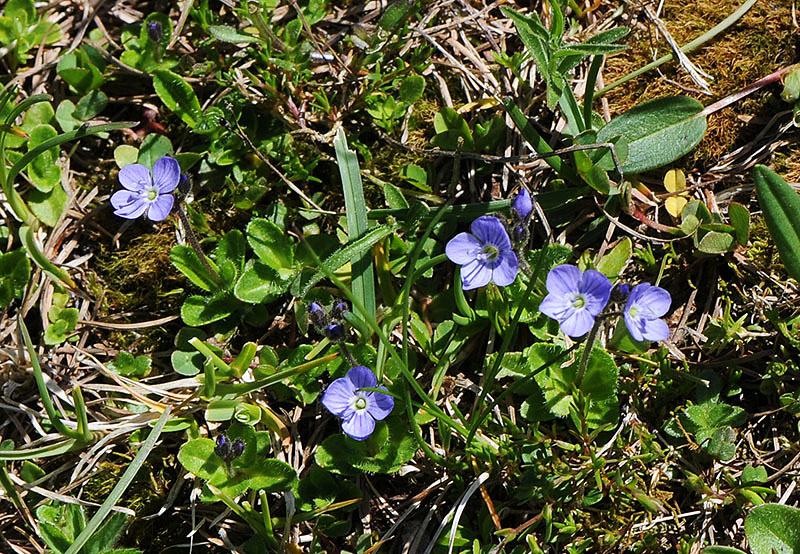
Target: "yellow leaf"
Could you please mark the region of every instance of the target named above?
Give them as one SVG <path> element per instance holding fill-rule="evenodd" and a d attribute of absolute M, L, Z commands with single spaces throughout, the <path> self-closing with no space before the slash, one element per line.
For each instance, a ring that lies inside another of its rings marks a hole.
<path fill-rule="evenodd" d="M 685 174 L 679 169 L 670 169 L 666 174 L 664 178 L 664 186 L 667 191 L 673 193 L 682 190 L 686 188 L 686 181 Z M 678 218 L 686 204 L 688 203 L 688 198 L 684 195 L 669 196 L 664 203 L 667 210 L 673 217 Z"/>

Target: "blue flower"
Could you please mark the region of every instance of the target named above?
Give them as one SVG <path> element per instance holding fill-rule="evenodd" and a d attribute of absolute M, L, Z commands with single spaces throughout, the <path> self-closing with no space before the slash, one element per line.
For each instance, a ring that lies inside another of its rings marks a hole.
<path fill-rule="evenodd" d="M 526 219 L 533 209 L 532 199 L 527 189 L 523 187 L 517 195 L 512 203 L 512 208 L 520 220 Z"/>
<path fill-rule="evenodd" d="M 122 168 L 119 173 L 119 180 L 124 189 L 112 194 L 111 201 L 115 215 L 129 219 L 134 219 L 146 213 L 147 217 L 153 221 L 162 221 L 169 215 L 174 203 L 174 198 L 171 194 L 179 184 L 181 177 L 180 168 L 176 159 L 165 155 L 154 163 L 152 174 L 146 166 L 139 164 L 131 164 Z"/>
<path fill-rule="evenodd" d="M 342 378 L 337 379 L 325 390 L 321 402 L 334 415 L 343 420 L 342 429 L 347 435 L 356 440 L 365 440 L 374 430 L 376 421 L 382 420 L 390 414 L 394 406 L 394 400 L 392 396 L 374 391 L 360 390 L 366 388 L 379 388 L 386 391 L 385 387 L 377 387 L 377 377 L 365 366 L 355 366 Z"/>
<path fill-rule="evenodd" d="M 628 297 L 623 313 L 625 323 L 632 337 L 638 341 L 660 341 L 669 337 L 670 331 L 666 322 L 660 318 L 671 308 L 671 296 L 666 290 L 648 283 L 642 283 L 635 286 Z"/>
<path fill-rule="evenodd" d="M 579 337 L 591 330 L 595 319 L 603 310 L 608 302 L 612 287 L 609 279 L 599 272 L 594 270 L 588 270 L 582 273 L 578 267 L 571 265 L 559 265 L 550 271 L 546 280 L 547 295 L 540 305 L 539 310 L 544 314 L 558 321 L 564 333 L 571 337 Z"/>
<path fill-rule="evenodd" d="M 461 275 L 463 290 L 469 290 L 478 288 L 493 282 L 499 286 L 507 286 L 515 281 L 519 265 L 517 257 L 513 250 L 509 236 L 500 220 L 491 216 L 481 216 L 471 223 L 471 233 L 462 232 L 450 240 L 446 246 L 446 255 L 453 262 L 462 266 Z"/>

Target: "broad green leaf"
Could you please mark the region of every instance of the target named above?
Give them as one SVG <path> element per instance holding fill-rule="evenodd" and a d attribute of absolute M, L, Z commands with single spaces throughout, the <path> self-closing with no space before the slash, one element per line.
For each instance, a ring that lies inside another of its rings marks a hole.
<path fill-rule="evenodd" d="M 403 419 L 399 417 L 391 417 L 385 421 L 377 422 L 374 433 L 365 441 L 357 441 L 343 434 L 330 435 L 318 448 L 315 455 L 315 460 L 319 466 L 333 472 L 347 475 L 358 474 L 365 472 L 382 473 L 395 473 L 416 454 L 416 442 Z"/>
<path fill-rule="evenodd" d="M 402 193 L 400 189 L 392 184 L 388 182 L 384 184 L 383 189 L 387 205 L 391 208 L 408 208 L 409 204 Z"/>
<path fill-rule="evenodd" d="M 118 145 L 114 151 L 114 156 L 115 162 L 120 169 L 130 164 L 137 163 L 139 154 L 138 148 L 130 145 Z"/>
<path fill-rule="evenodd" d="M 4 308 L 15 298 L 21 298 L 24 293 L 26 287 L 30 276 L 30 263 L 23 247 L 19 249 L 0 255 L 0 308 Z"/>
<path fill-rule="evenodd" d="M 19 20 L 23 25 L 33 23 L 36 16 L 33 0 L 8 0 L 3 12 L 3 15 L 13 19 Z"/>
<path fill-rule="evenodd" d="M 28 203 L 31 210 L 34 214 L 41 222 L 50 227 L 55 226 L 65 209 L 69 198 L 60 183 L 47 192 L 42 192 L 38 190 L 31 190 L 28 196 Z"/>
<path fill-rule="evenodd" d="M 768 228 L 777 248 L 781 259 L 789 275 L 795 279 L 800 281 L 800 199 L 797 192 L 777 174 L 765 166 L 761 165 L 755 165 L 753 172 L 758 199 Z"/>
<path fill-rule="evenodd" d="M 156 93 L 168 109 L 174 112 L 188 125 L 193 128 L 202 117 L 202 110 L 196 95 L 189 84 L 184 81 L 182 77 L 168 70 L 160 69 L 153 71 L 153 85 Z"/>
<path fill-rule="evenodd" d="M 425 81 L 422 76 L 415 74 L 411 74 L 404 78 L 401 83 L 399 89 L 399 97 L 402 102 L 411 105 L 421 98 L 425 88 Z"/>
<path fill-rule="evenodd" d="M 752 508 L 745 521 L 745 528 L 750 548 L 754 554 L 800 554 L 800 509 L 784 505 L 774 504 L 765 504 Z"/>
<path fill-rule="evenodd" d="M 44 192 L 50 192 L 56 185 L 60 183 L 62 171 L 60 167 L 56 164 L 59 156 L 59 151 L 58 147 L 52 147 L 36 156 L 30 163 L 27 170 L 28 175 L 37 190 Z M 30 133 L 30 137 L 28 141 L 28 151 L 30 151 L 44 142 L 59 135 L 55 128 L 50 125 L 45 123 L 36 125 Z M 49 103 L 42 103 L 38 105 L 44 105 L 49 106 Z"/>
<path fill-rule="evenodd" d="M 184 323 L 192 327 L 199 327 L 225 318 L 235 311 L 240 305 L 237 300 L 228 293 L 223 292 L 210 297 L 201 296 L 197 295 L 187 298 L 181 308 L 181 316 Z"/>
<path fill-rule="evenodd" d="M 474 151 L 474 146 L 473 137 L 468 125 L 462 116 L 452 108 L 444 108 L 434 116 L 434 127 L 437 134 L 431 139 L 431 144 L 444 150 L 453 151 L 459 150 L 466 151 Z"/>
<path fill-rule="evenodd" d="M 596 264 L 596 269 L 612 280 L 616 279 L 619 277 L 630 258 L 632 253 L 632 241 L 627 237 L 622 240 L 609 252 L 604 255 Z"/>
<path fill-rule="evenodd" d="M 697 248 L 702 252 L 712 254 L 721 254 L 730 251 L 734 244 L 734 236 L 730 233 L 713 231 L 705 234 L 699 242 Z"/>
<path fill-rule="evenodd" d="M 75 108 L 75 104 L 67 98 L 59 103 L 55 113 L 55 118 L 63 132 L 67 132 L 71 131 L 79 127 L 83 123 L 74 116 Z"/>
<path fill-rule="evenodd" d="M 746 553 L 736 548 L 730 547 L 716 546 L 712 546 L 706 548 L 701 551 L 701 554 L 746 554 Z"/>
<path fill-rule="evenodd" d="M 171 156 L 173 152 L 173 147 L 169 139 L 162 135 L 153 133 L 148 135 L 143 141 L 139 149 L 138 162 L 152 170 L 154 163 L 163 156 Z"/>
<path fill-rule="evenodd" d="M 272 302 L 287 291 L 292 280 L 282 278 L 277 271 L 267 265 L 255 260 L 249 260 L 241 276 L 236 283 L 234 293 L 238 299 L 251 304 L 259 304 Z"/>
<path fill-rule="evenodd" d="M 291 240 L 285 232 L 272 222 L 266 219 L 257 218 L 252 220 L 246 227 L 247 241 L 255 253 L 263 263 L 278 271 L 292 268 L 294 263 L 292 244 Z"/>
<path fill-rule="evenodd" d="M 130 353 L 126 351 L 120 351 L 115 361 L 108 364 L 111 369 L 120 375 L 127 376 L 141 377 L 146 375 L 149 371 L 151 366 L 151 360 L 148 356 L 140 355 L 135 357 Z"/>
<path fill-rule="evenodd" d="M 217 288 L 217 284 L 206 268 L 202 264 L 196 252 L 190 247 L 186 245 L 175 245 L 170 251 L 169 257 L 174 266 L 190 280 L 193 284 L 206 291 L 210 291 Z M 209 265 L 214 263 L 209 260 Z M 210 266 L 214 269 L 214 265 Z"/>
<path fill-rule="evenodd" d="M 736 241 L 742 246 L 746 246 L 749 238 L 750 222 L 750 211 L 743 205 L 736 202 L 731 202 L 728 207 L 728 215 L 732 225 L 735 230 Z"/>
<path fill-rule="evenodd" d="M 208 28 L 210 34 L 218 40 L 229 43 L 238 44 L 262 42 L 259 37 L 243 33 L 230 26 L 222 25 L 210 25 Z"/>
<path fill-rule="evenodd" d="M 246 244 L 242 233 L 238 230 L 234 229 L 225 234 L 218 244 L 215 251 L 216 258 L 218 262 L 231 262 L 236 269 L 237 274 L 243 270 L 244 266 Z"/>
<path fill-rule="evenodd" d="M 79 100 L 73 113 L 74 117 L 80 120 L 85 121 L 93 118 L 105 109 L 108 102 L 107 96 L 101 90 L 93 90 Z"/>
<path fill-rule="evenodd" d="M 617 136 L 621 136 L 628 142 L 628 157 L 622 165 L 623 172 L 630 174 L 636 174 L 663 166 L 676 160 L 691 151 L 703 138 L 706 128 L 706 117 L 700 114 L 703 108 L 702 104 L 691 98 L 682 96 L 655 99 L 636 106 L 617 117 L 598 131 L 598 141 L 607 142 Z"/>

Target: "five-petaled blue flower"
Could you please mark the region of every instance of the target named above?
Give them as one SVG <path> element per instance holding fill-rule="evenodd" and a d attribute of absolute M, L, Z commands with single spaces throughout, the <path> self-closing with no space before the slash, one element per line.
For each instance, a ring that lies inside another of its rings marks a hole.
<path fill-rule="evenodd" d="M 546 280 L 546 288 L 549 293 L 541 303 L 539 308 L 542 313 L 558 321 L 565 334 L 572 337 L 579 337 L 591 330 L 595 319 L 603 310 L 607 304 L 611 293 L 612 286 L 608 278 L 598 271 L 592 270 L 581 272 L 578 267 L 571 265 L 559 265 L 550 271 Z"/>
<path fill-rule="evenodd" d="M 377 377 L 365 366 L 356 366 L 349 370 L 345 377 L 337 379 L 326 389 L 321 400 L 323 405 L 333 414 L 343 420 L 342 429 L 349 436 L 356 440 L 365 440 L 374 430 L 376 421 L 382 420 L 390 414 L 394 406 L 394 399 L 390 395 L 370 390 L 361 390 L 365 388 L 386 390 L 385 387 L 377 387 Z"/>
<path fill-rule="evenodd" d="M 152 172 L 145 166 L 140 164 L 131 164 L 122 168 L 119 173 L 119 180 L 124 189 L 112 194 L 111 201 L 115 215 L 129 219 L 134 219 L 146 213 L 147 217 L 153 221 L 162 221 L 169 215 L 174 203 L 174 198 L 171 194 L 178 185 L 181 179 L 181 174 L 178 162 L 173 157 L 165 156 L 155 162 Z"/>
<path fill-rule="evenodd" d="M 623 314 L 625 323 L 632 337 L 638 341 L 648 340 L 653 341 L 660 341 L 669 337 L 670 331 L 666 322 L 660 318 L 668 311 L 671 305 L 671 296 L 665 289 L 647 283 L 642 283 L 635 286 L 628 297 Z"/>
<path fill-rule="evenodd" d="M 462 266 L 461 275 L 463 290 L 469 290 L 478 288 L 493 282 L 499 286 L 507 286 L 514 282 L 518 271 L 519 263 L 505 228 L 498 218 L 490 216 L 481 216 L 471 223 L 471 233 L 461 232 L 446 244 L 446 255 L 453 262 Z"/>

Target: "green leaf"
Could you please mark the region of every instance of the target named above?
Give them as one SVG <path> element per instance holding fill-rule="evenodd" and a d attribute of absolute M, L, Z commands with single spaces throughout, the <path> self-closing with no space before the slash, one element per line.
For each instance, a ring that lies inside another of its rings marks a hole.
<path fill-rule="evenodd" d="M 350 240 L 360 240 L 369 235 L 367 212 L 359 164 L 355 151 L 349 149 L 344 129 L 340 127 L 334 140 L 335 152 L 343 189 L 348 230 Z M 351 289 L 354 296 L 363 306 L 366 312 L 366 317 L 372 317 L 376 312 L 375 284 L 374 279 L 372 251 L 354 251 L 350 259 L 351 263 Z"/>
<path fill-rule="evenodd" d="M 774 504 L 765 504 L 752 508 L 745 521 L 745 528 L 750 548 L 754 554 L 800 554 L 800 509 L 784 505 Z"/>
<path fill-rule="evenodd" d="M 64 342 L 67 338 L 74 330 L 77 324 L 79 313 L 76 308 L 57 309 L 55 318 L 51 318 L 52 322 L 46 329 L 44 335 L 44 342 L 48 345 L 55 345 Z"/>
<path fill-rule="evenodd" d="M 19 247 L 19 249 L 0 255 L 0 308 L 4 308 L 15 298 L 22 298 L 30 276 L 30 263 L 24 249 Z"/>
<path fill-rule="evenodd" d="M 640 104 L 618 116 L 598 131 L 598 142 L 608 142 L 618 136 L 622 136 L 628 144 L 628 157 L 622 165 L 624 173 L 636 174 L 671 163 L 689 152 L 702 140 L 706 129 L 706 117 L 700 114 L 704 106 L 696 100 L 683 96 L 660 98 Z"/>
<path fill-rule="evenodd" d="M 331 272 L 334 272 L 347 263 L 356 255 L 369 251 L 373 245 L 393 233 L 397 227 L 397 223 L 378 226 L 372 229 L 363 237 L 353 240 L 332 254 L 321 263 Z M 322 271 L 317 271 L 310 274 L 299 274 L 292 284 L 291 289 L 293 295 L 300 298 L 304 298 L 310 288 L 320 281 L 326 274 Z"/>
<path fill-rule="evenodd" d="M 144 355 L 140 355 L 135 357 L 130 353 L 122 350 L 118 355 L 115 361 L 108 364 L 111 369 L 120 375 L 127 376 L 141 377 L 146 375 L 149 371 L 151 366 L 151 361 L 149 357 Z"/>
<path fill-rule="evenodd" d="M 217 288 L 216 282 L 203 265 L 195 251 L 190 247 L 186 245 L 175 245 L 170 251 L 169 257 L 174 266 L 190 280 L 193 284 L 206 291 L 210 291 Z"/>
<path fill-rule="evenodd" d="M 384 184 L 383 189 L 387 205 L 391 208 L 396 208 L 402 209 L 410 207 L 400 189 L 392 184 L 388 182 Z"/>
<path fill-rule="evenodd" d="M 630 258 L 632 253 L 632 241 L 627 237 L 622 240 L 609 252 L 602 257 L 596 264 L 596 270 L 602 273 L 611 280 L 618 279 Z"/>
<path fill-rule="evenodd" d="M 234 293 L 238 299 L 251 304 L 261 304 L 273 301 L 286 292 L 292 279 L 283 279 L 276 270 L 267 265 L 255 260 L 249 260 L 241 276 L 236 283 Z"/>
<path fill-rule="evenodd" d="M 263 263 L 278 271 L 285 269 L 292 269 L 294 264 L 292 245 L 291 241 L 284 231 L 272 222 L 266 219 L 257 218 L 252 220 L 246 227 L 247 241 L 255 253 Z"/>
<path fill-rule="evenodd" d="M 376 429 L 366 441 L 357 441 L 343 434 L 339 434 L 328 437 L 318 448 L 315 455 L 315 460 L 318 465 L 333 472 L 347 475 L 365 472 L 382 473 L 394 473 L 413 457 L 416 451 L 416 441 L 401 417 L 390 417 L 387 421 L 376 422 Z"/>
<path fill-rule="evenodd" d="M 735 234 L 737 243 L 745 247 L 749 239 L 750 221 L 750 211 L 743 205 L 736 202 L 731 202 L 728 207 L 728 213 L 731 223 L 735 230 Z"/>
<path fill-rule="evenodd" d="M 712 231 L 705 234 L 699 242 L 698 245 L 698 250 L 705 253 L 714 254 L 721 254 L 730 251 L 734 244 L 734 237 L 732 234 L 723 232 Z"/>
<path fill-rule="evenodd" d="M 101 90 L 93 90 L 79 100 L 73 113 L 74 117 L 82 121 L 86 121 L 93 118 L 105 109 L 108 102 L 107 96 Z"/>
<path fill-rule="evenodd" d="M 225 318 L 233 313 L 239 306 L 239 302 L 228 293 L 223 292 L 210 297 L 201 296 L 197 295 L 187 298 L 181 308 L 181 315 L 182 319 L 185 324 L 193 327 L 197 327 L 218 321 Z"/>
<path fill-rule="evenodd" d="M 758 199 L 766 222 L 779 254 L 788 274 L 796 280 L 800 280 L 800 199 L 796 191 L 778 175 L 768 168 L 762 165 L 755 165 L 753 172 Z"/>
<path fill-rule="evenodd" d="M 262 42 L 259 37 L 239 32 L 233 27 L 222 25 L 210 25 L 208 28 L 210 34 L 219 41 L 235 44 L 252 43 Z"/>
<path fill-rule="evenodd" d="M 704 548 L 701 552 L 701 554 L 746 554 L 746 553 L 736 548 L 731 547 L 715 546 L 709 546 L 711 547 Z"/>
<path fill-rule="evenodd" d="M 27 170 L 28 176 L 36 189 L 42 192 L 48 192 L 52 190 L 54 186 L 60 183 L 62 171 L 60 167 L 56 164 L 59 155 L 59 151 L 58 147 L 52 147 L 36 156 L 30 163 Z M 33 150 L 37 146 L 58 135 L 58 133 L 55 128 L 48 124 L 40 124 L 35 126 L 30 133 L 30 137 L 28 141 L 28 151 Z M 50 106 L 47 102 L 42 104 Z"/>
<path fill-rule="evenodd" d="M 174 112 L 188 125 L 193 128 L 202 117 L 202 110 L 196 95 L 189 84 L 184 81 L 182 77 L 168 70 L 160 69 L 153 71 L 153 85 L 156 93 L 168 109 Z"/>
<path fill-rule="evenodd" d="M 152 170 L 154 163 L 162 157 L 172 155 L 173 151 L 173 147 L 169 139 L 162 135 L 151 133 L 143 141 L 139 149 L 138 162 Z"/>
<path fill-rule="evenodd" d="M 108 549 L 117 541 L 123 530 L 127 519 L 125 514 L 117 512 L 113 512 L 109 517 L 107 521 L 87 540 L 85 545 L 81 551 L 82 554 L 107 554 Z"/>
<path fill-rule="evenodd" d="M 473 136 L 466 122 L 462 116 L 452 108 L 444 108 L 434 116 L 434 127 L 437 134 L 431 141 L 431 144 L 444 150 L 453 151 L 460 149 L 463 151 L 473 151 L 474 147 Z"/>
<path fill-rule="evenodd" d="M 56 120 L 62 131 L 67 132 L 71 131 L 79 127 L 83 123 L 74 116 L 75 109 L 75 105 L 72 101 L 65 99 L 59 103 L 55 113 Z"/>
<path fill-rule="evenodd" d="M 416 74 L 410 74 L 401 83 L 399 89 L 399 97 L 401 101 L 409 105 L 414 103 L 421 98 L 425 88 L 425 81 L 423 77 Z"/>
<path fill-rule="evenodd" d="M 231 262 L 236 269 L 237 275 L 243 270 L 244 266 L 246 244 L 242 233 L 238 230 L 234 229 L 225 234 L 218 244 L 215 251 L 216 258 L 219 263 Z"/>
<path fill-rule="evenodd" d="M 68 198 L 62 186 L 59 184 L 53 187 L 49 192 L 42 192 L 38 190 L 31 190 L 28 196 L 28 203 L 31 210 L 34 214 L 41 222 L 50 227 L 54 227 L 63 213 L 68 201 Z"/>
<path fill-rule="evenodd" d="M 138 148 L 130 145 L 118 145 L 114 151 L 114 156 L 115 162 L 120 169 L 131 164 L 137 163 L 139 154 Z"/>
<path fill-rule="evenodd" d="M 24 25 L 33 23 L 36 16 L 33 0 L 8 0 L 3 13 L 7 17 L 18 20 Z"/>

